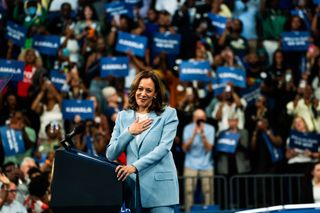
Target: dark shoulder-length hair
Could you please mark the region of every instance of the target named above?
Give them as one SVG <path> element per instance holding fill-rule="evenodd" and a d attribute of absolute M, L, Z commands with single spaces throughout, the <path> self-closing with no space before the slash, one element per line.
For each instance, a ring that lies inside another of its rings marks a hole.
<path fill-rule="evenodd" d="M 136 92 L 139 86 L 139 84 L 142 79 L 146 79 L 150 78 L 153 82 L 155 86 L 155 90 L 156 96 L 152 101 L 152 103 L 150 107 L 149 106 L 149 111 L 155 111 L 158 115 L 162 113 L 166 104 L 164 103 L 164 99 L 165 93 L 164 86 L 162 82 L 158 76 L 154 71 L 140 71 L 136 76 L 132 83 L 130 90 L 129 97 L 129 104 L 127 108 L 136 111 L 138 110 L 138 106 L 135 97 Z"/>

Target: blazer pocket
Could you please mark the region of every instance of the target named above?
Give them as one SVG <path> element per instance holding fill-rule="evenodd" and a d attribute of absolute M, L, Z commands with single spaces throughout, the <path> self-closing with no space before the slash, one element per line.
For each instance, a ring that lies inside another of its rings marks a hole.
<path fill-rule="evenodd" d="M 174 179 L 174 176 L 172 172 L 159 172 L 155 173 L 155 177 L 154 175 L 156 181 L 172 180 Z"/>

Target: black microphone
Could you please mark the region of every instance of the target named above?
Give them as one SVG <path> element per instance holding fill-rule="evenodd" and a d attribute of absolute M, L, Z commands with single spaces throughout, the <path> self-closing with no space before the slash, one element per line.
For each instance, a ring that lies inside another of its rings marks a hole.
<path fill-rule="evenodd" d="M 65 138 L 60 142 L 63 146 L 65 149 L 69 150 L 75 145 L 72 142 L 72 137 L 81 133 L 85 130 L 85 125 L 81 124 L 77 126 L 68 134 L 65 134 Z"/>

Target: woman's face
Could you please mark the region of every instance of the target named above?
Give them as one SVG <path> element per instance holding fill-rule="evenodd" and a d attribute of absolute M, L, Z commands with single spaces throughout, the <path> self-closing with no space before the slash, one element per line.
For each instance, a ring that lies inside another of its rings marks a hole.
<path fill-rule="evenodd" d="M 26 52 L 25 59 L 26 64 L 34 64 L 36 60 L 36 55 L 34 51 L 30 50 L 29 50 Z"/>
<path fill-rule="evenodd" d="M 86 6 L 84 9 L 84 15 L 85 19 L 91 19 L 93 14 L 93 12 L 90 7 Z"/>
<path fill-rule="evenodd" d="M 283 60 L 283 56 L 282 52 L 277 52 L 275 56 L 275 61 L 279 63 L 281 63 Z"/>
<path fill-rule="evenodd" d="M 291 23 L 291 30 L 296 31 L 300 30 L 301 25 L 301 21 L 299 17 L 293 17 Z"/>
<path fill-rule="evenodd" d="M 140 80 L 138 87 L 135 94 L 135 99 L 139 109 L 145 109 L 149 107 L 152 103 L 153 100 L 156 96 L 155 85 L 152 79 L 150 78 L 144 78 Z"/>
<path fill-rule="evenodd" d="M 295 119 L 295 124 L 294 126 L 297 131 L 304 132 L 306 131 L 306 127 L 305 123 L 302 118 L 299 117 Z"/>

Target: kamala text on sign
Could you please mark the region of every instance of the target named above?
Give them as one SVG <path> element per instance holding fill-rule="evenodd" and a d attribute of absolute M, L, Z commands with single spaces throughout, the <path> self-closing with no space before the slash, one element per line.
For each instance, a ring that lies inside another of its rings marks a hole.
<path fill-rule="evenodd" d="M 129 58 L 127 57 L 105 57 L 100 59 L 100 75 L 101 77 L 105 77 L 111 75 L 117 77 L 124 77 L 128 75 L 129 73 Z"/>
<path fill-rule="evenodd" d="M 180 80 L 185 81 L 191 81 L 196 80 L 200 81 L 207 82 L 209 81 L 208 74 L 211 69 L 210 65 L 208 61 L 183 61 L 180 65 Z"/>
<path fill-rule="evenodd" d="M 12 75 L 12 79 L 10 80 L 16 81 L 20 81 L 23 79 L 24 67 L 24 62 L 12 60 L 4 60 L 0 59 L 0 76 L 8 76 Z"/>
<path fill-rule="evenodd" d="M 245 87 L 246 85 L 246 75 L 244 70 L 238 68 L 230 67 L 218 67 L 217 72 L 218 80 L 220 84 L 223 84 L 232 83 L 236 86 L 241 87 Z"/>
<path fill-rule="evenodd" d="M 52 36 L 54 35 L 49 36 L 36 35 L 33 39 L 33 47 L 43 54 L 56 56 L 58 54 L 58 50 L 60 45 L 60 37 L 58 36 Z"/>
<path fill-rule="evenodd" d="M 51 81 L 58 90 L 61 90 L 63 86 L 66 82 L 66 75 L 63 73 L 58 72 L 60 71 L 52 70 L 50 73 L 50 79 Z"/>
<path fill-rule="evenodd" d="M 147 42 L 147 38 L 143 36 L 137 36 L 132 34 L 121 32 L 119 32 L 118 35 L 118 39 L 116 45 L 116 49 L 117 51 L 127 53 L 125 52 L 130 52 L 134 55 L 136 55 L 142 57 L 144 56 L 145 51 Z"/>
<path fill-rule="evenodd" d="M 62 108 L 63 118 L 67 120 L 73 120 L 76 115 L 79 115 L 81 118 L 81 120 L 89 119 L 93 119 L 94 117 L 94 110 L 93 101 L 91 100 L 63 100 L 62 103 Z"/>
<path fill-rule="evenodd" d="M 215 33 L 219 35 L 223 35 L 222 34 L 225 29 L 227 21 L 227 18 L 222 16 L 217 15 L 212 13 L 209 13 L 208 16 L 211 20 L 211 23 L 214 28 Z"/>

